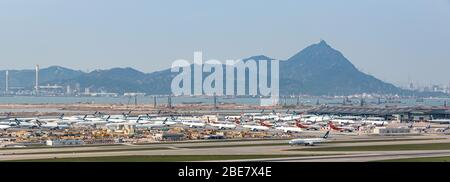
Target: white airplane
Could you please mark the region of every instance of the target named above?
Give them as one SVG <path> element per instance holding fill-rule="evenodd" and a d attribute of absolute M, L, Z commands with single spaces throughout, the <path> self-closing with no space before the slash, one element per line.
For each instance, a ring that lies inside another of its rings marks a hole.
<path fill-rule="evenodd" d="M 296 120 L 296 126 L 299 128 L 309 130 L 313 130 L 317 131 L 321 129 L 322 127 L 318 125 L 306 125 L 300 124 L 302 123 L 298 120 Z"/>
<path fill-rule="evenodd" d="M 106 119 L 94 117 L 87 117 L 83 120 L 88 121 L 103 121 Z"/>
<path fill-rule="evenodd" d="M 425 127 L 414 127 L 413 129 L 424 132 L 427 130 L 432 128 L 430 123 L 429 125 L 428 125 Z"/>
<path fill-rule="evenodd" d="M 60 124 L 56 122 L 48 122 L 44 124 L 42 124 L 38 119 L 37 121 L 36 120 L 37 124 L 40 128 L 56 129 L 65 129 L 70 127 L 69 125 L 65 124 Z"/>
<path fill-rule="evenodd" d="M 163 123 L 168 126 L 171 126 L 176 124 L 179 122 L 177 122 L 172 118 L 173 119 L 169 118 L 167 118 L 163 120 L 158 120 L 153 122 L 156 123 Z"/>
<path fill-rule="evenodd" d="M 16 119 L 17 126 L 21 127 L 22 128 L 37 128 L 38 126 L 37 124 L 29 122 L 25 122 L 17 120 Z"/>
<path fill-rule="evenodd" d="M 353 124 L 360 123 L 362 119 L 362 117 L 358 116 L 339 116 L 341 117 L 336 117 L 331 119 L 332 122 L 340 124 Z"/>
<path fill-rule="evenodd" d="M 84 120 L 87 118 L 87 115 L 81 116 L 72 116 L 66 117 L 65 114 L 62 114 L 60 117 L 61 120 L 73 120 L 77 121 Z"/>
<path fill-rule="evenodd" d="M 354 124 L 357 122 L 353 120 L 343 119 L 332 119 L 331 121 L 334 123 L 339 123 L 337 124 L 344 125 Z"/>
<path fill-rule="evenodd" d="M 7 129 L 12 127 L 8 125 L 0 125 L 0 129 L 2 130 L 6 130 Z"/>
<path fill-rule="evenodd" d="M 244 121 L 242 117 L 238 120 L 237 117 L 235 123 L 239 126 L 243 128 L 250 129 L 252 131 L 266 131 L 270 130 L 270 127 L 266 126 L 259 125 L 253 124 L 243 124 L 242 126 L 243 121 Z M 264 124 L 264 122 L 259 122 L 262 124 Z"/>
<path fill-rule="evenodd" d="M 225 119 L 228 120 L 235 120 L 241 118 L 241 116 L 225 116 Z"/>
<path fill-rule="evenodd" d="M 215 122 L 210 121 L 208 117 L 208 123 L 209 125 L 219 129 L 220 130 L 231 129 L 235 129 L 237 126 L 236 125 L 231 123 Z"/>
<path fill-rule="evenodd" d="M 7 120 L 9 121 L 0 121 L 0 125 L 17 126 L 15 125 L 17 125 L 16 122 L 11 121 Z"/>
<path fill-rule="evenodd" d="M 186 125 L 184 126 L 189 126 L 191 128 L 203 128 L 207 125 L 205 123 L 197 118 L 193 117 L 195 118 L 187 118 L 181 119 L 181 124 Z"/>
<path fill-rule="evenodd" d="M 431 116 L 431 120 L 428 122 L 432 123 L 445 124 L 450 124 L 450 119 L 436 119 Z"/>
<path fill-rule="evenodd" d="M 136 128 L 140 128 L 151 129 L 163 128 L 167 126 L 164 124 L 148 123 L 146 124 L 142 124 L 136 125 Z"/>
<path fill-rule="evenodd" d="M 85 119 L 88 121 L 107 121 L 109 123 L 123 123 L 134 119 L 126 119 L 114 117 L 111 115 L 106 116 L 108 117 L 104 117 L 97 119 L 91 120 Z M 140 116 L 139 118 L 141 118 Z"/>
<path fill-rule="evenodd" d="M 138 118 L 138 120 L 135 122 L 140 124 L 136 125 L 137 128 L 143 128 L 150 129 L 163 128 L 168 126 L 171 124 L 167 124 L 168 120 L 168 118 L 167 118 L 163 121 L 157 121 L 151 122 L 141 123 Z"/>
<path fill-rule="evenodd" d="M 450 126 L 448 126 L 444 128 L 440 127 L 442 128 L 435 128 L 434 130 L 437 132 L 445 132 L 449 130 L 450 130 Z"/>
<path fill-rule="evenodd" d="M 16 122 L 18 120 L 22 122 L 27 122 L 32 121 L 38 119 L 36 118 L 10 118 L 9 121 L 13 121 Z"/>
<path fill-rule="evenodd" d="M 293 113 L 295 114 L 288 114 L 284 116 L 279 117 L 278 120 L 281 121 L 289 121 L 298 120 L 302 118 L 299 114 L 298 116 L 296 112 Z"/>
<path fill-rule="evenodd" d="M 251 130 L 252 131 L 268 131 L 270 128 L 266 126 L 256 125 L 240 125 L 244 128 L 247 128 Z"/>
<path fill-rule="evenodd" d="M 323 137 L 321 138 L 316 138 L 298 139 L 294 139 L 290 141 L 289 142 L 290 146 L 297 145 L 314 146 L 315 144 L 320 143 L 326 142 L 329 135 L 330 131 L 327 131 Z"/>
<path fill-rule="evenodd" d="M 267 115 L 263 114 L 264 110 L 263 110 L 260 115 L 255 115 L 252 117 L 254 121 L 255 120 L 278 120 L 279 118 L 279 117 L 273 109 L 273 112 L 272 113 Z"/>
<path fill-rule="evenodd" d="M 89 125 L 87 126 L 96 125 L 100 125 L 110 123 L 106 120 L 99 120 L 97 121 L 84 121 L 74 123 L 77 125 L 82 125 L 84 126 Z"/>
<path fill-rule="evenodd" d="M 190 121 L 182 121 L 181 123 L 184 125 L 189 126 L 191 128 L 203 128 L 207 125 L 205 123 Z"/>
<path fill-rule="evenodd" d="M 331 117 L 327 115 L 323 116 L 309 115 L 304 115 L 301 120 L 302 122 L 309 123 L 326 122 L 332 119 Z"/>
<path fill-rule="evenodd" d="M 141 116 L 134 119 L 129 118 L 125 120 L 123 119 L 110 119 L 110 117 L 106 118 L 105 122 L 106 121 L 107 122 L 106 126 L 110 126 L 125 125 L 132 125 L 145 124 L 150 122 L 142 122 L 147 120 L 143 120 Z"/>
<path fill-rule="evenodd" d="M 297 127 L 291 127 L 282 126 L 274 128 L 277 130 L 281 130 L 286 133 L 299 133 L 303 131 L 301 128 Z"/>
<path fill-rule="evenodd" d="M 162 117 L 154 117 L 156 118 L 150 118 L 142 119 L 138 122 L 140 123 L 143 124 L 149 123 L 160 124 L 164 124 L 169 126 L 172 125 L 177 124 L 177 123 L 174 118 Z"/>
<path fill-rule="evenodd" d="M 387 122 L 384 118 L 378 117 L 369 117 L 367 118 L 362 120 L 361 123 L 373 125 L 378 126 L 384 126 Z"/>
<path fill-rule="evenodd" d="M 331 129 L 342 132 L 352 132 L 356 129 L 352 127 L 339 126 L 341 127 L 339 127 L 334 125 L 334 124 L 331 120 L 329 123 L 330 129 Z"/>

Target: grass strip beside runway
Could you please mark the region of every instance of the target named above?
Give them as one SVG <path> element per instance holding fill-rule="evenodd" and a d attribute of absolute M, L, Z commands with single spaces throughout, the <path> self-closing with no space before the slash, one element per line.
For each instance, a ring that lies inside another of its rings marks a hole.
<path fill-rule="evenodd" d="M 5 154 L 2 155 L 26 155 L 45 154 L 67 154 L 86 153 L 97 153 L 112 152 L 116 152 L 135 151 L 141 151 L 160 150 L 173 150 L 172 148 L 164 147 L 155 147 L 151 148 L 133 148 L 113 149 L 107 149 L 93 150 L 89 150 L 69 151 L 55 151 L 35 152 L 21 153 Z"/>
<path fill-rule="evenodd" d="M 427 143 L 425 144 L 403 144 L 393 145 L 380 145 L 358 146 L 353 146 L 331 147 L 309 148 L 295 149 L 290 149 L 287 151 L 395 151 L 416 150 L 450 150 L 450 143 Z"/>
<path fill-rule="evenodd" d="M 415 158 L 397 159 L 384 160 L 376 161 L 373 162 L 450 162 L 450 156 L 447 156 L 443 157 L 431 157 Z"/>
<path fill-rule="evenodd" d="M 274 158 L 294 157 L 312 156 L 314 155 L 163 155 L 157 155 L 155 156 L 116 156 L 94 157 L 67 158 L 57 158 L 41 159 L 19 160 L 8 161 L 11 162 L 177 162 L 200 161 L 205 161 L 228 160 L 253 159 Z"/>

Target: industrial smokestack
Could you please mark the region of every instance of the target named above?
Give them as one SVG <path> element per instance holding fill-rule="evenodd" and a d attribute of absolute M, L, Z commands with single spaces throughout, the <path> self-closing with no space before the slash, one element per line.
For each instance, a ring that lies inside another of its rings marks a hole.
<path fill-rule="evenodd" d="M 9 72 L 10 71 L 6 70 L 6 74 L 5 87 L 5 94 L 8 94 L 9 90 Z"/>
<path fill-rule="evenodd" d="M 36 74 L 35 72 L 36 76 L 35 76 L 36 78 L 35 83 L 35 87 L 36 95 L 39 95 L 39 65 L 36 65 Z"/>

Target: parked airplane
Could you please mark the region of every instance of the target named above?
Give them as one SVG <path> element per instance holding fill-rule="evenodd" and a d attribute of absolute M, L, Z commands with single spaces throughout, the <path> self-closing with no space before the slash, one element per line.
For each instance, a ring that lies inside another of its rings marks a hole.
<path fill-rule="evenodd" d="M 79 125 L 83 125 L 87 126 L 85 125 L 91 126 L 96 125 L 100 125 L 109 123 L 108 119 L 104 120 L 98 120 L 88 121 L 84 121 L 76 122 L 75 124 Z"/>
<path fill-rule="evenodd" d="M 335 126 L 333 122 L 331 120 L 329 123 L 330 128 L 337 131 L 344 132 L 352 132 L 356 129 L 355 128 L 351 127 L 341 127 Z"/>
<path fill-rule="evenodd" d="M 353 124 L 360 123 L 360 122 L 362 118 L 358 116 L 343 116 L 339 117 L 336 117 L 331 120 L 332 122 L 340 124 Z"/>
<path fill-rule="evenodd" d="M 323 122 L 327 122 L 331 120 L 333 118 L 327 115 L 320 116 L 312 115 L 303 115 L 301 121 L 306 122 L 304 123 L 309 123 L 313 124 L 311 123 Z"/>
<path fill-rule="evenodd" d="M 384 118 L 378 117 L 369 117 L 364 119 L 360 122 L 362 123 L 376 126 L 384 126 L 387 122 Z"/>
<path fill-rule="evenodd" d="M 296 126 L 299 128 L 309 130 L 316 130 L 316 131 L 321 129 L 322 127 L 318 125 L 306 125 L 300 124 L 302 123 L 298 120 L 296 120 Z"/>
<path fill-rule="evenodd" d="M 0 129 L 2 130 L 6 130 L 7 129 L 12 127 L 8 125 L 0 125 Z"/>
<path fill-rule="evenodd" d="M 424 132 L 429 129 L 431 129 L 431 124 L 430 124 L 425 127 L 414 127 L 415 130 L 420 130 L 418 131 Z"/>
<path fill-rule="evenodd" d="M 188 118 L 186 119 L 181 119 L 181 124 L 186 125 L 184 126 L 189 126 L 191 128 L 203 128 L 207 125 L 205 123 L 197 118 Z"/>
<path fill-rule="evenodd" d="M 316 138 L 298 139 L 294 139 L 290 141 L 289 142 L 290 146 L 297 145 L 313 146 L 318 143 L 322 143 L 326 141 L 329 136 L 330 131 L 327 131 L 323 137 L 321 138 Z"/>
<path fill-rule="evenodd" d="M 37 124 L 29 122 L 26 122 L 16 119 L 15 118 L 16 126 L 23 128 L 37 128 L 38 126 Z"/>
<path fill-rule="evenodd" d="M 279 117 L 279 119 L 277 120 L 282 121 L 289 121 L 298 120 L 302 118 L 299 114 L 298 116 L 297 114 L 294 110 L 293 114 L 288 114 L 284 116 Z"/>
<path fill-rule="evenodd" d="M 254 120 L 278 120 L 279 118 L 279 117 L 275 111 L 273 110 L 271 114 L 263 114 L 264 110 L 262 110 L 260 114 L 256 114 L 252 115 L 251 119 L 252 118 Z"/>
<path fill-rule="evenodd" d="M 157 121 L 142 123 L 140 120 L 140 116 L 139 119 L 135 122 L 139 125 L 136 125 L 137 128 L 145 128 L 150 129 L 163 128 L 169 126 L 174 122 L 168 123 L 169 118 L 164 118 L 166 119 L 162 121 L 158 120 Z"/>
<path fill-rule="evenodd" d="M 37 123 L 38 127 L 42 128 L 53 129 L 65 129 L 70 127 L 69 125 L 65 124 L 60 124 L 56 122 L 52 122 L 42 123 L 41 121 L 37 120 L 36 121 L 36 125 Z"/>
<path fill-rule="evenodd" d="M 270 128 L 266 126 L 264 126 L 253 124 L 242 124 L 244 121 L 242 117 L 238 120 L 236 120 L 236 124 L 242 127 L 243 128 L 250 129 L 252 131 L 268 131 Z"/>
<path fill-rule="evenodd" d="M 274 128 L 277 130 L 281 130 L 286 133 L 299 133 L 303 131 L 301 128 L 297 127 L 291 127 L 282 126 Z"/>
<path fill-rule="evenodd" d="M 434 116 L 431 116 L 431 120 L 428 122 L 432 123 L 445 124 L 450 124 L 450 119 L 436 119 L 432 117 Z"/>
<path fill-rule="evenodd" d="M 220 130 L 231 129 L 235 129 L 237 126 L 234 124 L 228 123 L 216 122 L 210 121 L 209 116 L 208 119 L 208 123 L 209 125 L 219 129 Z"/>
<path fill-rule="evenodd" d="M 167 126 L 164 124 L 150 123 L 146 123 L 148 124 L 142 124 L 136 125 L 136 128 L 140 128 L 151 129 L 163 128 Z"/>
<path fill-rule="evenodd" d="M 244 128 L 246 128 L 251 130 L 252 131 L 268 131 L 270 128 L 266 126 L 256 125 L 240 125 Z"/>

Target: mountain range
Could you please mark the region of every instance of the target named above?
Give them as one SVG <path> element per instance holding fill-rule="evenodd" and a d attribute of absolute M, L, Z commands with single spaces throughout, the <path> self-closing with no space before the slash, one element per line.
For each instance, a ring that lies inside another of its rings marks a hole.
<path fill-rule="evenodd" d="M 328 45 L 324 40 L 318 43 L 307 47 L 288 59 L 280 62 L 280 93 L 283 95 L 314 95 L 318 96 L 327 95 L 349 95 L 365 93 L 385 94 L 409 96 L 413 95 L 420 96 L 441 96 L 445 94 L 441 93 L 427 93 L 405 90 L 388 83 L 382 81 L 372 76 L 359 71 L 342 53 Z M 90 72 L 86 72 L 74 70 L 58 66 L 52 66 L 40 70 L 40 85 L 54 84 L 75 86 L 78 85 L 82 88 L 89 88 L 94 91 L 97 90 L 120 93 L 129 92 L 143 92 L 149 94 L 171 94 L 170 86 L 172 79 L 179 73 L 172 73 L 170 69 L 149 73 L 144 73 L 132 68 L 116 68 L 105 70 L 97 70 Z M 35 76 L 35 70 L 9 70 L 9 83 L 10 87 L 24 87 L 29 89 L 33 88 Z M 269 60 L 273 59 L 263 55 L 258 55 L 243 60 Z M 5 83 L 5 70 L 0 71 L 0 87 L 4 91 Z"/>

